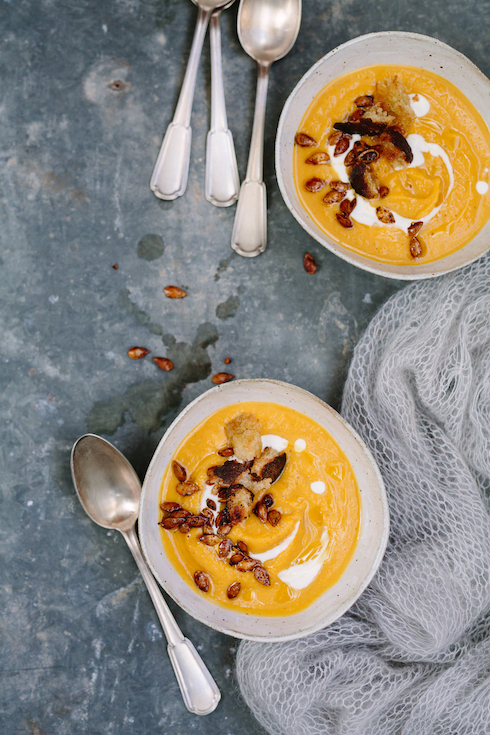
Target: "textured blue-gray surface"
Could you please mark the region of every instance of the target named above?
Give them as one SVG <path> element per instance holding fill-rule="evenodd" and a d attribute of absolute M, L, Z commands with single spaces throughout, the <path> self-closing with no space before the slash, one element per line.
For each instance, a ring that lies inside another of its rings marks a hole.
<path fill-rule="evenodd" d="M 238 377 L 269 377 L 296 383 L 338 407 L 346 369 L 354 343 L 378 306 L 402 284 L 358 271 L 310 239 L 288 213 L 275 182 L 273 163 L 274 134 L 284 100 L 304 72 L 335 45 L 368 31 L 400 29 L 432 34 L 463 52 L 489 75 L 490 60 L 486 51 L 490 2 L 415 1 L 405 4 L 384 0 L 305 0 L 302 28 L 293 52 L 272 68 L 266 128 L 265 175 L 269 200 L 269 248 L 254 261 L 238 257 L 229 248 L 234 208 L 217 210 L 204 199 L 204 144 L 209 121 L 209 56 L 206 44 L 199 74 L 193 116 L 192 162 L 187 193 L 175 202 L 160 202 L 150 192 L 148 183 L 164 130 L 172 116 L 190 47 L 197 9 L 187 0 L 4 0 L 0 6 L 2 91 L 0 109 L 0 305 L 1 474 L 0 551 L 0 724 L 5 735 L 96 735 L 104 733 L 197 733 L 223 735 L 262 731 L 239 698 L 233 674 L 236 641 L 203 627 L 170 603 L 183 630 L 197 645 L 224 694 L 214 714 L 200 719 L 184 710 L 153 607 L 122 537 L 93 525 L 76 501 L 69 471 L 69 453 L 74 440 L 88 430 L 106 436 L 131 460 L 141 477 L 166 426 L 188 402 L 212 386 L 211 375 L 224 369 L 223 358 L 232 357 L 231 372 Z M 255 65 L 237 43 L 235 6 L 222 15 L 223 49 L 229 124 L 233 132 L 241 176 L 245 171 L 255 95 Z M 126 350 L 136 344 L 175 361 L 174 371 L 162 373 L 150 359 L 130 361 Z M 308 249 L 320 264 L 315 276 L 305 274 L 301 260 Z M 162 294 L 169 283 L 186 288 L 188 297 L 172 301 Z"/>

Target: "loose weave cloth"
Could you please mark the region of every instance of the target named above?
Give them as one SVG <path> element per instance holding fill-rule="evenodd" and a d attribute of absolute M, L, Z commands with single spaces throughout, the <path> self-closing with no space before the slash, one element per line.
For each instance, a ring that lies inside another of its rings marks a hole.
<path fill-rule="evenodd" d="M 387 488 L 391 527 L 387 552 L 375 578 L 351 610 L 328 628 L 301 640 L 276 644 L 241 642 L 235 668 L 241 693 L 263 727 L 273 735 L 490 735 L 490 259 L 487 255 L 466 268 L 443 277 L 412 284 L 394 295 L 377 313 L 355 349 L 343 395 L 342 414 L 364 439 L 377 461 Z"/>

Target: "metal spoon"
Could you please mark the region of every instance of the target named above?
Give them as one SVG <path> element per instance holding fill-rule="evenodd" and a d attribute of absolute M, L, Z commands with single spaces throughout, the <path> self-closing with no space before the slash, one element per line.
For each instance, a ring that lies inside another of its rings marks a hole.
<path fill-rule="evenodd" d="M 93 434 L 87 434 L 78 439 L 72 448 L 71 465 L 73 483 L 82 506 L 92 520 L 102 527 L 120 531 L 128 544 L 152 599 L 168 642 L 168 652 L 186 707 L 190 712 L 200 715 L 210 714 L 217 706 L 221 696 L 217 686 L 192 643 L 184 637 L 163 598 L 161 592 L 142 555 L 135 529 L 135 524 L 138 517 L 141 488 L 139 480 L 133 468 L 123 455 L 107 441 Z"/>
<path fill-rule="evenodd" d="M 220 21 L 221 11 L 231 6 L 236 0 L 231 0 L 225 6 L 214 11 L 210 21 L 211 75 L 211 127 L 207 135 L 206 156 L 206 174 L 205 193 L 206 199 L 216 206 L 221 207 L 229 206 L 237 200 L 240 186 L 238 170 L 232 134 L 228 128 L 223 83 L 223 74 L 221 56 L 221 42 Z"/>
<path fill-rule="evenodd" d="M 301 0 L 241 0 L 238 15 L 238 37 L 244 49 L 258 64 L 258 75 L 254 121 L 246 177 L 241 186 L 231 241 L 232 248 L 239 254 L 246 257 L 254 257 L 265 250 L 267 242 L 267 216 L 266 189 L 263 179 L 263 150 L 265 115 L 268 83 L 270 68 L 273 62 L 285 56 L 295 43 L 299 30 L 301 19 Z"/>
<path fill-rule="evenodd" d="M 198 16 L 187 67 L 181 91 L 173 119 L 167 129 L 150 182 L 150 187 L 156 196 L 165 200 L 172 200 L 182 195 L 185 191 L 187 183 L 192 133 L 190 122 L 191 113 L 198 67 L 206 30 L 212 13 L 215 9 L 225 6 L 229 0 L 197 0 L 198 10 Z"/>

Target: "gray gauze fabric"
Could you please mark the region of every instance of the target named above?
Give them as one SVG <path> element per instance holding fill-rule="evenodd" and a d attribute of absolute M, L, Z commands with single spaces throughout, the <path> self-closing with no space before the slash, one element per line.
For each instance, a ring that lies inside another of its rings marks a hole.
<path fill-rule="evenodd" d="M 386 483 L 391 515 L 391 530 L 387 553 L 372 583 L 350 611 L 331 626 L 307 638 L 281 644 L 240 643 L 236 669 L 241 693 L 261 724 L 274 735 L 489 735 L 490 727 L 490 259 L 485 257 L 455 274 L 411 285 L 390 299 L 373 320 L 355 350 L 344 392 L 342 413 L 371 448 Z"/>

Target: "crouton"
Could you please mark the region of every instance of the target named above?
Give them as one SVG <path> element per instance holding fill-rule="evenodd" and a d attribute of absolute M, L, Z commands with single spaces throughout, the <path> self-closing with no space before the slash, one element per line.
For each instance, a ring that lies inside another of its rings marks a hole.
<path fill-rule="evenodd" d="M 272 483 L 271 477 L 266 477 L 262 480 L 258 479 L 257 475 L 252 476 L 250 469 L 251 461 L 247 463 L 242 463 L 235 460 L 229 460 L 221 466 L 214 466 L 208 469 L 208 482 L 213 484 L 219 488 L 217 494 L 220 499 L 225 500 L 232 494 L 231 486 L 239 484 L 252 491 L 254 494 L 263 492 L 269 488 Z"/>
<path fill-rule="evenodd" d="M 280 453 L 271 448 L 267 447 L 255 461 L 251 469 L 252 476 L 256 476 L 261 480 L 270 479 L 272 484 L 279 478 L 285 466 L 287 457 L 285 452 Z"/>
<path fill-rule="evenodd" d="M 351 170 L 349 177 L 350 182 L 352 187 L 356 193 L 368 199 L 378 198 L 379 194 L 379 183 L 375 175 L 368 165 L 362 162 L 357 162 Z"/>
<path fill-rule="evenodd" d="M 397 165 L 404 165 L 413 161 L 413 152 L 406 138 L 395 128 L 389 127 L 380 137 L 383 148 L 383 155 Z"/>
<path fill-rule="evenodd" d="M 250 514 L 252 510 L 254 498 L 254 494 L 252 492 L 241 485 L 238 485 L 233 488 L 233 494 L 228 498 L 225 509 L 225 514 L 231 525 L 234 526 L 246 519 Z"/>
<path fill-rule="evenodd" d="M 235 460 L 228 460 L 221 466 L 215 466 L 208 469 L 208 479 L 209 481 L 225 487 L 239 482 L 240 475 L 248 469 L 243 463 Z"/>
<path fill-rule="evenodd" d="M 403 134 L 407 133 L 410 126 L 415 117 L 415 115 L 410 105 L 410 99 L 402 83 L 401 83 L 396 76 L 377 82 L 374 94 L 374 105 L 366 110 L 364 117 L 381 122 L 385 122 L 389 125 L 394 125 L 399 126 Z M 377 115 L 382 118 L 386 115 L 385 119 L 378 119 Z"/>
<path fill-rule="evenodd" d="M 225 432 L 228 444 L 233 447 L 236 458 L 242 461 L 246 461 L 253 460 L 261 454 L 262 448 L 261 441 L 260 422 L 252 413 L 241 413 L 225 424 Z"/>
<path fill-rule="evenodd" d="M 368 120 L 368 119 L 374 123 L 378 123 L 388 125 L 393 125 L 395 121 L 395 117 L 382 108 L 379 104 L 375 104 L 367 110 L 363 117 L 364 120 Z"/>
<path fill-rule="evenodd" d="M 244 473 L 240 476 L 239 481 L 243 486 L 250 490 L 256 495 L 260 493 L 264 492 L 270 488 L 272 481 L 270 477 L 262 480 L 256 480 L 257 476 L 252 476 L 250 471 Z"/>

